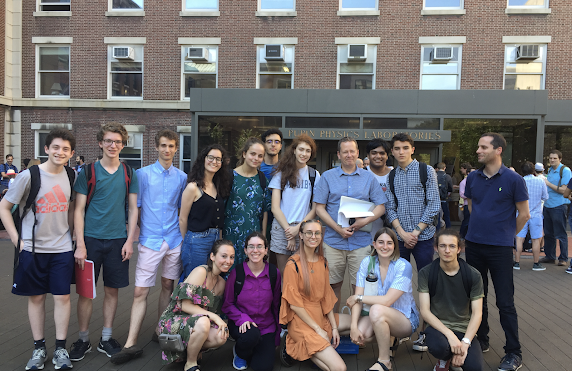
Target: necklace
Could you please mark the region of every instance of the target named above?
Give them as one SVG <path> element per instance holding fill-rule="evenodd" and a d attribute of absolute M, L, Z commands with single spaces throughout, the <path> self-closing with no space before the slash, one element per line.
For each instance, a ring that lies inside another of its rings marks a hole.
<path fill-rule="evenodd" d="M 313 268 L 314 262 L 309 262 L 311 270 L 310 269 L 310 273 L 314 273 L 314 269 Z"/>

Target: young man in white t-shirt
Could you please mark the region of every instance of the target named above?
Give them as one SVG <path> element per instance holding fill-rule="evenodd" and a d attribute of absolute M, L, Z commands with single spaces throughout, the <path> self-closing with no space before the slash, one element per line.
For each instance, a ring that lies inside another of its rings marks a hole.
<path fill-rule="evenodd" d="M 34 341 L 34 352 L 26 366 L 26 370 L 43 369 L 47 356 L 44 334 L 45 304 L 47 294 L 51 292 L 54 302 L 54 313 L 56 345 L 52 361 L 56 369 L 68 368 L 72 367 L 66 347 L 66 341 L 71 308 L 70 297 L 70 288 L 74 266 L 74 257 L 72 249 L 72 239 L 74 203 L 71 199 L 72 187 L 67 171 L 64 167 L 73 155 L 76 141 L 72 133 L 62 127 L 51 131 L 46 138 L 44 150 L 49 159 L 39 166 L 40 187 L 34 202 L 23 218 L 19 262 L 15 271 L 12 293 L 17 295 L 28 296 L 28 314 Z M 17 204 L 21 205 L 21 213 L 31 191 L 31 169 L 24 171 L 17 177 L 7 193 L 0 203 L 0 217 L 13 244 L 17 247 L 19 235 L 11 213 L 12 207 Z"/>
<path fill-rule="evenodd" d="M 379 183 L 384 193 L 387 188 L 387 179 L 390 172 L 393 168 L 392 166 L 387 166 L 387 162 L 389 155 L 391 149 L 389 143 L 382 139 L 376 138 L 367 143 L 366 150 L 368 156 L 369 164 L 366 168 L 372 173 Z M 384 225 L 385 215 L 373 222 L 371 231 L 372 241 L 377 231 Z"/>

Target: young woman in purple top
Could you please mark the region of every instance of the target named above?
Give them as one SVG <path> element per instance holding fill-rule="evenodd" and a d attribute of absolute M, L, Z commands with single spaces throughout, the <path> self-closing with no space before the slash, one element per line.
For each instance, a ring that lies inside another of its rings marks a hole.
<path fill-rule="evenodd" d="M 224 302 L 222 309 L 229 319 L 228 323 L 230 334 L 236 341 L 233 351 L 234 355 L 233 362 L 234 369 L 243 370 L 249 366 L 255 371 L 271 371 L 274 366 L 275 347 L 280 344 L 278 314 L 281 295 L 281 277 L 275 266 L 266 262 L 268 255 L 267 239 L 259 232 L 252 232 L 246 239 L 244 250 L 247 258 L 242 264 L 245 273 L 242 288 L 235 300 L 235 284 L 237 277 L 237 268 L 230 273 L 226 283 Z M 276 280 L 273 287 L 270 277 L 270 269 L 276 270 Z"/>

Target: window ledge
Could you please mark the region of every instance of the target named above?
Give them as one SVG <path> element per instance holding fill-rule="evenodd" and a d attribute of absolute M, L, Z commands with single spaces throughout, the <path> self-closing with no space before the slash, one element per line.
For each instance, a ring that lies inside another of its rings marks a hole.
<path fill-rule="evenodd" d="M 145 15 L 145 11 L 143 10 L 128 11 L 118 10 L 114 10 L 110 11 L 106 11 L 105 14 L 108 17 L 144 17 Z"/>
<path fill-rule="evenodd" d="M 380 11 L 378 10 L 338 10 L 337 13 L 338 16 L 378 16 L 380 15 Z"/>
<path fill-rule="evenodd" d="M 421 15 L 465 15 L 466 13 L 466 9 L 425 9 L 421 10 Z"/>
<path fill-rule="evenodd" d="M 69 11 L 36 11 L 38 12 L 33 12 L 33 16 L 36 17 L 71 17 L 73 12 Z"/>
<path fill-rule="evenodd" d="M 506 14 L 551 14 L 551 8 L 506 8 L 505 11 Z"/>
<path fill-rule="evenodd" d="M 179 16 L 186 17 L 216 17 L 220 16 L 220 11 L 181 11 Z"/>
<path fill-rule="evenodd" d="M 270 16 L 277 17 L 293 17 L 297 16 L 297 11 L 268 11 L 264 10 L 262 11 L 257 11 L 255 12 L 255 16 L 260 17 Z"/>

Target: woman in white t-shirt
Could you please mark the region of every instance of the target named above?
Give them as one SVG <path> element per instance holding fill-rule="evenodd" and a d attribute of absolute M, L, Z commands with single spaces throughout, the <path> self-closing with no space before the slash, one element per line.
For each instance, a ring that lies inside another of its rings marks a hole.
<path fill-rule="evenodd" d="M 287 148 L 278 165 L 269 186 L 272 191 L 272 212 L 275 216 L 272 224 L 270 250 L 276 254 L 278 268 L 282 274 L 288 258 L 298 250 L 300 222 L 314 218 L 316 205 L 312 202 L 313 194 L 313 186 L 318 180 L 320 176 L 319 172 L 307 166 L 307 162 L 315 157 L 317 148 L 314 140 L 306 134 L 302 134 L 293 139 L 292 144 Z"/>

